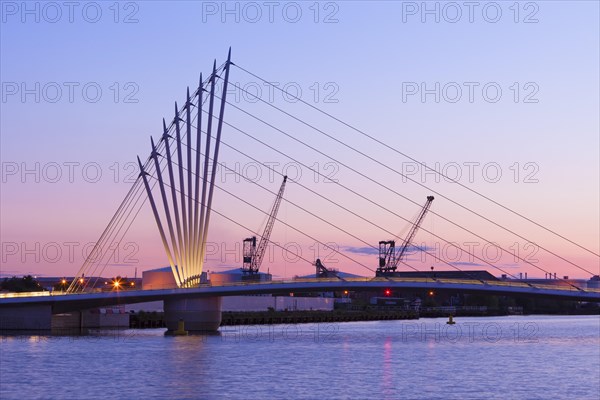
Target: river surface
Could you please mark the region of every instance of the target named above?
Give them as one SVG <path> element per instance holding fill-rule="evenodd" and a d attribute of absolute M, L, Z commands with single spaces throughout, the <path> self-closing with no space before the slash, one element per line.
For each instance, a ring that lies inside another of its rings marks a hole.
<path fill-rule="evenodd" d="M 457 318 L 455 325 L 447 325 L 445 319 L 421 319 L 417 321 L 388 321 L 225 327 L 218 334 L 181 337 L 164 336 L 164 329 L 109 331 L 97 331 L 85 336 L 40 336 L 22 335 L 0 336 L 0 399 L 96 398 L 163 399 L 167 398 L 300 399 L 600 399 L 600 316 L 513 316 L 513 317 Z"/>

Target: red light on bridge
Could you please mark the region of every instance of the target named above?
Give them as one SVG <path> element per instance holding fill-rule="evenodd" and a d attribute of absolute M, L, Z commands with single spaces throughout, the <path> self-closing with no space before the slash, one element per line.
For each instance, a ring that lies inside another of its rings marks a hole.
<path fill-rule="evenodd" d="M 387 296 L 391 296 L 391 291 L 390 289 L 386 289 L 384 293 L 386 297 Z"/>
<path fill-rule="evenodd" d="M 434 296 L 435 294 L 436 293 L 432 290 L 431 289 L 428 293 L 429 296 Z"/>

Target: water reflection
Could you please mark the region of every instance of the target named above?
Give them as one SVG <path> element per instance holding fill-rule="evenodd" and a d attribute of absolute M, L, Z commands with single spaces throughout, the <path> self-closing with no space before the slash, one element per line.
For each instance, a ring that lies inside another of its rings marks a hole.
<path fill-rule="evenodd" d="M 382 374 L 383 396 L 386 400 L 394 397 L 394 387 L 395 387 L 393 379 L 394 377 L 393 365 L 392 342 L 392 338 L 388 336 L 384 339 L 383 348 L 383 357 Z"/>
<path fill-rule="evenodd" d="M 442 328 L 438 337 L 432 334 L 420 335 L 410 321 L 383 321 L 322 324 L 229 327 L 214 335 L 164 336 L 165 329 L 102 331 L 88 332 L 84 335 L 60 336 L 33 334 L 2 335 L 0 343 L 0 399 L 23 398 L 22 389 L 27 386 L 27 398 L 209 398 L 255 399 L 320 398 L 446 398 L 453 399 L 508 398 L 541 398 L 552 388 L 552 397 L 558 399 L 597 399 L 600 364 L 600 321 L 598 317 L 505 317 L 501 318 L 462 318 L 458 321 L 463 333 L 459 340 L 447 340 Z M 515 335 L 515 326 L 523 328 L 525 323 L 537 325 L 535 341 L 527 335 Z M 482 332 L 486 324 L 497 324 L 503 337 L 486 337 Z M 439 320 L 420 320 L 431 330 Z M 479 324 L 470 338 L 467 324 Z M 61 387 L 59 395 L 48 388 Z M 76 376 L 77 385 L 70 384 Z"/>

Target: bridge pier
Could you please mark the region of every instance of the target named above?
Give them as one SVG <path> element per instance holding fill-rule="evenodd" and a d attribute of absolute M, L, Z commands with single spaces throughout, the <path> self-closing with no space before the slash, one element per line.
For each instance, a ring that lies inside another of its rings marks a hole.
<path fill-rule="evenodd" d="M 53 332 L 58 333 L 78 332 L 86 329 L 93 328 L 118 329 L 129 328 L 129 314 L 109 313 L 101 313 L 100 309 L 84 309 L 77 311 L 72 311 L 67 313 L 53 314 L 51 325 Z"/>
<path fill-rule="evenodd" d="M 217 331 L 221 323 L 221 311 L 222 297 L 207 297 L 205 298 L 169 299 L 164 299 L 164 316 L 166 325 L 168 329 L 167 334 L 178 329 L 178 323 L 180 319 L 184 321 L 186 331 L 197 332 Z"/>
<path fill-rule="evenodd" d="M 0 308 L 0 330 L 51 330 L 52 310 L 52 305 L 16 305 L 9 307 L 4 307 Z"/>

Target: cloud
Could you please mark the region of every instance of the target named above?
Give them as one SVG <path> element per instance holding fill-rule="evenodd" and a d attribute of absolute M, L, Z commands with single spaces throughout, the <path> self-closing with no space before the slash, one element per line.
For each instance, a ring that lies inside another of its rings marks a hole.
<path fill-rule="evenodd" d="M 419 252 L 431 252 L 435 251 L 435 248 L 434 247 L 426 246 L 417 246 L 409 245 L 407 249 L 407 253 L 409 254 Z"/>
<path fill-rule="evenodd" d="M 450 262 L 449 264 L 456 266 L 476 267 L 480 267 L 484 266 L 483 264 L 472 262 Z"/>
<path fill-rule="evenodd" d="M 16 274 L 22 273 L 21 271 L 15 270 L 3 270 L 0 272 L 0 276 L 12 276 Z"/>
<path fill-rule="evenodd" d="M 357 254 L 370 255 L 377 255 L 378 253 L 378 249 L 366 246 L 362 247 L 349 246 L 345 246 L 341 248 L 345 251 Z"/>
<path fill-rule="evenodd" d="M 370 255 L 378 255 L 379 253 L 378 249 L 376 248 L 365 246 L 361 247 L 357 246 L 341 246 L 342 250 L 353 253 L 357 254 Z M 431 252 L 435 250 L 433 247 L 425 246 L 421 246 L 417 247 L 412 245 L 408 245 L 405 255 L 413 254 L 419 252 Z M 401 245 L 397 243 L 397 247 Z M 398 250 L 398 247 L 395 249 Z"/>
<path fill-rule="evenodd" d="M 0 278 L 11 278 L 15 276 L 20 277 L 30 275 L 39 277 L 46 276 L 46 274 L 42 274 L 30 271 L 8 270 L 2 270 L 0 273 Z"/>

